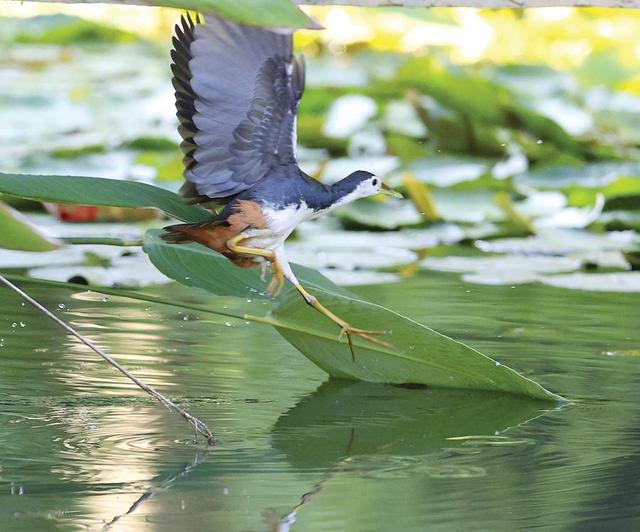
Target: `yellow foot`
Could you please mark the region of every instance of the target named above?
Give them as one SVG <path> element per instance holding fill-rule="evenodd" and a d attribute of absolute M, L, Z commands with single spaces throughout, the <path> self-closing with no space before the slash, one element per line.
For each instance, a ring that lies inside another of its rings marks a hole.
<path fill-rule="evenodd" d="M 275 298 L 279 296 L 283 289 L 285 284 L 285 277 L 282 270 L 279 265 L 277 261 L 273 260 L 275 261 L 271 261 L 272 278 L 265 292 Z"/>
<path fill-rule="evenodd" d="M 355 353 L 352 336 L 357 336 L 371 343 L 390 349 L 397 349 L 394 345 L 388 342 L 375 338 L 375 336 L 390 334 L 391 331 L 368 330 L 353 327 L 347 322 L 339 317 L 321 304 L 316 297 L 312 295 L 303 287 L 298 282 L 295 287 L 303 297 L 308 305 L 314 308 L 323 314 L 333 322 L 340 328 L 340 332 L 339 339 L 341 340 L 343 336 L 347 337 L 352 359 L 355 363 Z"/>
<path fill-rule="evenodd" d="M 391 331 L 371 330 L 362 329 L 353 327 L 346 323 L 344 323 L 341 327 L 339 338 L 341 340 L 345 335 L 347 338 L 352 359 L 355 363 L 355 352 L 352 339 L 352 336 L 357 336 L 367 341 L 386 348 L 392 349 L 395 347 L 391 343 L 375 338 L 375 336 L 388 335 Z"/>

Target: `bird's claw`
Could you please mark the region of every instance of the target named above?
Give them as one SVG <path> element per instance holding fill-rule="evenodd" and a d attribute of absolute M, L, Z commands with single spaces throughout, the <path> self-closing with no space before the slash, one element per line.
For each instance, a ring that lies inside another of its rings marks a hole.
<path fill-rule="evenodd" d="M 394 348 L 393 344 L 376 338 L 375 336 L 388 335 L 392 331 L 384 330 L 371 330 L 356 328 L 346 324 L 341 327 L 339 337 L 340 342 L 346 335 L 353 361 L 355 362 L 355 353 L 352 338 L 352 334 L 365 340 L 380 346 L 391 349 Z"/>
<path fill-rule="evenodd" d="M 285 278 L 282 270 L 278 267 L 276 262 L 271 262 L 272 277 L 270 282 L 266 289 L 265 293 L 272 296 L 274 298 L 278 297 L 282 291 L 285 285 Z"/>

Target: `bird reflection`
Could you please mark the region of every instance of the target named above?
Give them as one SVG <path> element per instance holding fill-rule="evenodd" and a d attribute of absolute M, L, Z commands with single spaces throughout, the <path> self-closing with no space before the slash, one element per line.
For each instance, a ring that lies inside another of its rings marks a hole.
<path fill-rule="evenodd" d="M 273 446 L 285 455 L 290 464 L 300 470 L 325 470 L 325 476 L 312 486 L 291 509 L 279 515 L 273 509 L 264 515 L 269 531 L 287 532 L 296 521 L 298 511 L 307 504 L 338 475 L 346 471 L 380 475 L 388 474 L 399 475 L 416 473 L 422 466 L 428 474 L 438 453 L 466 445 L 479 437 L 508 439 L 502 432 L 540 416 L 550 408 L 548 404 L 514 395 L 462 390 L 434 389 L 418 389 L 380 384 L 329 380 L 279 418 L 272 431 Z M 473 476 L 474 471 L 455 471 L 458 476 L 465 475 Z M 514 444 L 525 441 L 514 439 Z"/>

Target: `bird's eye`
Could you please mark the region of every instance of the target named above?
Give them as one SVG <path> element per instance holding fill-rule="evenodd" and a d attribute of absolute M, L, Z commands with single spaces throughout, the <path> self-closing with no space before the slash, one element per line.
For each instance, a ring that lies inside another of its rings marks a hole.
<path fill-rule="evenodd" d="M 374 178 L 372 181 L 372 185 L 375 186 L 379 185 L 378 184 L 378 182 L 377 178 Z"/>

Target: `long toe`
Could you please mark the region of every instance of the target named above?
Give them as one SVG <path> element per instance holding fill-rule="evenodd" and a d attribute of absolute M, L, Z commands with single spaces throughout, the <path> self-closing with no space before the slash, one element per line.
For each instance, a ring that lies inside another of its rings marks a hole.
<path fill-rule="evenodd" d="M 351 347 L 351 335 L 356 336 L 374 344 L 391 349 L 396 347 L 392 344 L 375 337 L 375 335 L 384 335 L 389 334 L 389 331 L 373 331 L 355 328 L 350 326 L 342 327 L 340 337 L 347 336 Z"/>
<path fill-rule="evenodd" d="M 271 280 L 265 292 L 275 298 L 279 296 L 285 284 L 284 276 L 277 272 L 273 274 Z"/>
<path fill-rule="evenodd" d="M 363 329 L 352 327 L 347 327 L 353 334 L 360 335 L 360 334 L 367 335 L 377 336 L 390 335 L 392 331 L 390 330 L 375 330 Z"/>

